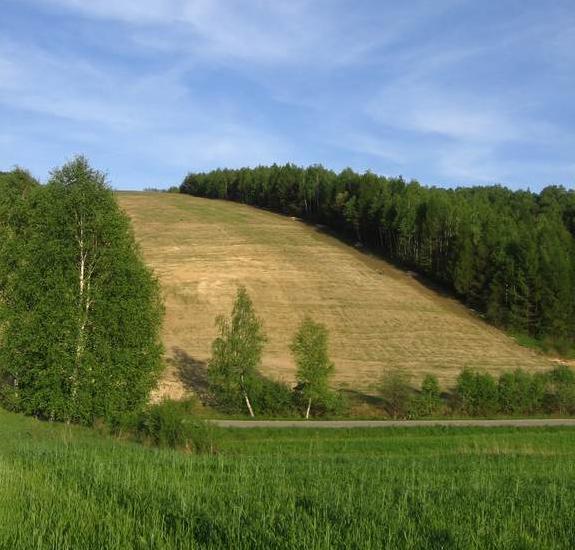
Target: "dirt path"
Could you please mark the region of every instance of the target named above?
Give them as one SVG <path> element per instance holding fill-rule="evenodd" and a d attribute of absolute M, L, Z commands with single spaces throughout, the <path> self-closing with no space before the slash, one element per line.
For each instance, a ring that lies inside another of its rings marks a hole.
<path fill-rule="evenodd" d="M 220 427 L 231 428 L 353 428 L 429 427 L 439 426 L 454 427 L 542 427 L 565 426 L 575 426 L 575 419 L 506 419 L 504 420 L 435 420 L 367 421 L 356 420 L 338 421 L 309 421 L 245 420 L 211 420 L 210 422 Z"/>

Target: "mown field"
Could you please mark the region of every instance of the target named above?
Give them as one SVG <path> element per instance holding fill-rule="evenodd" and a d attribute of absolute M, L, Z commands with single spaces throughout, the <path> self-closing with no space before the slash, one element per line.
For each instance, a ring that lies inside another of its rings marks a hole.
<path fill-rule="evenodd" d="M 166 314 L 163 337 L 170 365 L 161 392 L 177 398 L 201 378 L 202 367 L 210 355 L 210 345 L 215 336 L 214 319 L 219 314 L 228 314 L 238 285 L 246 286 L 264 323 L 269 339 L 264 356 L 264 373 L 291 383 L 295 369 L 289 350 L 289 342 L 299 322 L 306 313 L 326 324 L 330 331 L 330 351 L 336 366 L 335 385 L 370 393 L 384 368 L 399 368 L 408 370 L 416 383 L 427 372 L 436 374 L 444 387 L 449 387 L 463 367 L 479 368 L 494 373 L 519 367 L 531 370 L 550 367 L 550 361 L 517 343 L 504 333 L 488 325 L 456 301 L 428 288 L 411 275 L 338 241 L 318 228 L 299 221 L 239 204 L 164 193 L 118 193 L 119 202 L 133 220 L 136 236 L 142 246 L 146 260 L 160 277 L 166 302 Z"/>
<path fill-rule="evenodd" d="M 216 435 L 218 454 L 198 456 L 175 451 L 148 448 L 99 435 L 96 431 L 62 425 L 52 425 L 0 411 L 0 548 L 15 549 L 46 548 L 124 549 L 132 548 L 440 548 L 572 548 L 575 541 L 575 431 L 569 428 L 523 429 L 439 429 L 275 430 L 224 430 Z"/>

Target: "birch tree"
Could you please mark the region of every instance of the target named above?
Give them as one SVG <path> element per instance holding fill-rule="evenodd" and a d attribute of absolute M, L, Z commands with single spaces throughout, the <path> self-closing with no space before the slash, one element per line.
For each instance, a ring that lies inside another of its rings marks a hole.
<path fill-rule="evenodd" d="M 121 212 L 103 174 L 91 168 L 85 158 L 78 157 L 53 173 L 47 185 L 40 190 L 30 206 L 26 241 L 21 250 L 21 260 L 10 293 L 13 305 L 6 325 L 3 346 L 6 363 L 19 372 L 19 395 L 12 395 L 16 409 L 51 419 L 88 423 L 99 417 L 110 418 L 144 405 L 161 369 L 161 346 L 159 342 L 162 309 L 157 282 L 144 264 L 134 240 L 127 217 Z"/>
<path fill-rule="evenodd" d="M 301 324 L 291 344 L 291 348 L 297 367 L 296 379 L 298 392 L 302 397 L 306 405 L 305 418 L 309 419 L 313 403 L 320 405 L 324 403 L 329 394 L 329 379 L 335 368 L 328 355 L 328 332 L 326 326 L 315 322 L 307 316 Z"/>
<path fill-rule="evenodd" d="M 18 295 L 13 291 L 17 283 L 17 275 L 20 271 L 26 257 L 25 250 L 29 235 L 27 230 L 30 224 L 30 196 L 39 191 L 39 183 L 23 170 L 17 169 L 7 173 L 0 173 L 0 397 L 8 397 L 8 402 L 4 399 L 5 405 L 10 405 L 14 397 L 19 395 L 20 378 L 19 373 L 6 354 L 6 342 L 11 319 L 18 304 Z"/>
<path fill-rule="evenodd" d="M 251 417 L 255 416 L 250 397 L 255 392 L 260 380 L 259 372 L 263 347 L 266 340 L 263 330 L 261 320 L 256 316 L 251 299 L 244 287 L 240 287 L 237 292 L 230 320 L 220 315 L 216 321 L 219 334 L 212 344 L 212 357 L 209 363 L 208 373 L 211 387 L 219 402 L 229 407 L 236 406 L 239 400 L 243 401 Z"/>

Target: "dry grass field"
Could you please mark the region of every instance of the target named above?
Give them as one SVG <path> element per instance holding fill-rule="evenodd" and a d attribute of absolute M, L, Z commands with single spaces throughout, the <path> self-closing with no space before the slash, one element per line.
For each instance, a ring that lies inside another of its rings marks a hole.
<path fill-rule="evenodd" d="M 485 323 L 456 301 L 429 289 L 411 275 L 342 243 L 318 229 L 296 220 L 235 203 L 197 198 L 176 193 L 118 193 L 120 204 L 130 216 L 146 260 L 160 278 L 165 298 L 166 314 L 163 336 L 169 367 L 160 392 L 179 397 L 186 391 L 186 377 L 209 358 L 211 343 L 216 334 L 214 323 L 217 314 L 229 314 L 238 284 L 246 286 L 264 323 L 268 339 L 263 365 L 266 374 L 289 382 L 293 381 L 294 369 L 288 346 L 297 325 L 306 313 L 326 324 L 330 332 L 330 351 L 336 366 L 335 385 L 369 393 L 384 369 L 394 367 L 409 370 L 415 383 L 427 372 L 435 373 L 445 387 L 449 387 L 464 366 L 484 369 L 493 373 L 518 367 L 536 369 L 550 367 L 550 360 L 516 344 L 512 338 Z"/>

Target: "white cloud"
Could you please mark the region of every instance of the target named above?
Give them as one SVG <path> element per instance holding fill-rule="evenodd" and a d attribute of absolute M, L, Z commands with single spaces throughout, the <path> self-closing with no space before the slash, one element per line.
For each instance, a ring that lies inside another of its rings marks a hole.
<path fill-rule="evenodd" d="M 41 141 L 48 136 L 54 141 L 64 138 L 68 146 L 73 143 L 74 153 L 108 149 L 121 147 L 121 155 L 136 162 L 154 163 L 158 166 L 176 167 L 183 171 L 192 167 L 206 169 L 224 165 L 271 163 L 286 156 L 288 149 L 281 139 L 242 119 L 241 114 L 217 101 L 194 96 L 182 81 L 184 74 L 176 68 L 150 73 L 127 73 L 123 70 L 109 71 L 71 55 L 64 58 L 30 46 L 24 46 L 3 41 L 0 45 L 0 74 L 10 74 L 10 79 L 0 79 L 0 107 L 41 115 L 37 123 L 26 127 L 28 138 Z M 8 152 L 10 143 L 5 136 L 0 142 Z M 15 127 L 11 133 L 13 142 L 20 134 Z"/>
<path fill-rule="evenodd" d="M 353 51 L 362 51 L 367 45 L 357 44 L 355 35 L 336 43 L 334 36 L 343 23 L 327 11 L 321 12 L 314 10 L 314 2 L 306 0 L 133 0 L 34 0 L 39 3 L 58 7 L 75 12 L 87 17 L 118 21 L 124 24 L 139 45 L 171 51 L 192 53 L 214 59 L 236 59 L 250 61 L 283 63 L 307 62 L 311 59 L 338 62 Z M 334 47 L 338 49 L 337 55 L 331 55 Z"/>
<path fill-rule="evenodd" d="M 343 0 L 20 0 L 27 2 L 65 10 L 88 18 L 115 21 L 122 24 L 138 45 L 162 51 L 178 52 L 220 61 L 233 60 L 268 64 L 313 65 L 320 69 L 366 62 L 382 48 L 404 38 L 407 33 L 422 24 L 428 17 L 437 17 L 460 0 L 443 0 L 431 3 L 424 0 L 413 1 L 408 7 L 392 1 L 368 8 Z"/>

